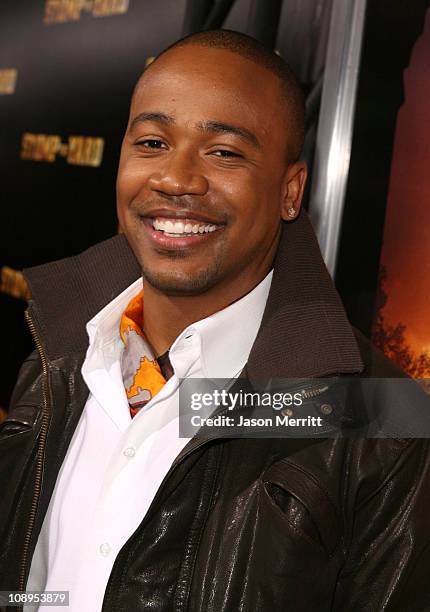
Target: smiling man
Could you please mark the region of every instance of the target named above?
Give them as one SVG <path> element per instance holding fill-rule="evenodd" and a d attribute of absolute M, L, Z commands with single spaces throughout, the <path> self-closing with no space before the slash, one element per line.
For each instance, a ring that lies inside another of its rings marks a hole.
<path fill-rule="evenodd" d="M 299 85 L 284 61 L 247 36 L 225 30 L 195 34 L 165 50 L 146 70 L 136 85 L 122 148 L 117 183 L 118 213 L 123 233 L 76 257 L 26 271 L 33 298 L 27 315 L 38 349 L 23 366 L 9 415 L 0 434 L 1 519 L 1 590 L 69 591 L 71 609 L 81 612 L 132 610 L 213 612 L 366 610 L 370 612 L 420 610 L 428 603 L 427 575 L 422 569 L 429 561 L 427 442 L 401 439 L 293 438 L 180 438 L 177 431 L 180 381 L 191 378 L 242 380 L 367 375 L 376 358 L 362 341 L 359 348 L 322 259 L 306 214 L 300 211 L 307 168 L 300 158 L 304 129 L 304 104 Z M 323 390 L 314 388 L 307 398 L 318 415 L 334 408 L 321 400 Z"/>

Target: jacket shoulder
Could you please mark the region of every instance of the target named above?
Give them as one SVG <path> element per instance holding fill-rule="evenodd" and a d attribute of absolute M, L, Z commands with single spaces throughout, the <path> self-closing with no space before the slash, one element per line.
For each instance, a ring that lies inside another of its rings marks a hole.
<path fill-rule="evenodd" d="M 392 361 L 385 356 L 383 352 L 379 349 L 359 330 L 353 327 L 352 328 L 364 365 L 362 376 L 368 378 L 408 378 L 407 374 L 402 370 Z"/>
<path fill-rule="evenodd" d="M 16 405 L 25 402 L 26 393 L 30 392 L 32 396 L 31 403 L 39 403 L 42 399 L 41 393 L 34 394 L 39 387 L 38 382 L 42 372 L 42 367 L 38 351 L 35 349 L 25 360 L 20 369 L 16 383 L 11 397 L 9 415 Z"/>
<path fill-rule="evenodd" d="M 32 296 L 29 305 L 29 313 L 36 323 L 47 355 L 52 360 L 86 350 L 88 345 L 86 325 L 98 312 L 141 276 L 140 267 L 124 235 L 118 235 L 94 246 L 78 255 L 25 270 L 24 275 L 29 285 Z"/>

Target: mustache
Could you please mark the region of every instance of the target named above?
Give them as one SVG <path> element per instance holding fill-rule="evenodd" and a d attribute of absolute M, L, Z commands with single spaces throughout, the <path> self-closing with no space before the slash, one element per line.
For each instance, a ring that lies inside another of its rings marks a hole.
<path fill-rule="evenodd" d="M 219 205 L 208 204 L 204 204 L 191 196 L 187 195 L 185 196 L 174 196 L 155 198 L 150 198 L 146 200 L 136 200 L 132 201 L 130 206 L 132 210 L 141 216 L 146 216 L 151 214 L 155 210 L 164 208 L 168 208 L 174 212 L 180 212 L 185 213 L 192 217 L 193 213 L 199 215 L 209 215 L 217 223 L 227 223 L 231 217 L 226 210 L 220 208 Z"/>

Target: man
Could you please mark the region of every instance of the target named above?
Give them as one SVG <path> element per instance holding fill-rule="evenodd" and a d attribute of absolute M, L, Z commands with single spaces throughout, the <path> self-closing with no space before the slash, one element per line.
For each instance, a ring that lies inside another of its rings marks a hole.
<path fill-rule="evenodd" d="M 363 358 L 323 263 L 306 215 L 300 210 L 307 168 L 299 159 L 304 130 L 303 101 L 297 82 L 282 60 L 246 36 L 221 30 L 192 35 L 162 53 L 142 76 L 135 88 L 118 171 L 118 215 L 124 233 L 78 256 L 26 272 L 33 296 L 28 318 L 39 350 L 23 366 L 14 395 L 11 413 L 1 433 L 2 518 L 1 589 L 69 590 L 71 610 L 238 611 L 423 610 L 430 600 L 425 567 L 429 562 L 427 444 L 418 440 L 376 440 L 335 438 L 178 438 L 178 397 L 181 378 L 248 379 L 286 377 L 315 377 L 365 373 Z M 315 402 L 316 409 L 327 412 L 327 405 Z"/>

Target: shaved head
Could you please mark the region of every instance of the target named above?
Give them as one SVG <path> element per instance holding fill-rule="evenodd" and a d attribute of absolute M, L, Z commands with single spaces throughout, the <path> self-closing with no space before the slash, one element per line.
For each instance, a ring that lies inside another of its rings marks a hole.
<path fill-rule="evenodd" d="M 160 53 L 150 65 L 146 68 L 145 72 L 156 64 L 157 60 L 173 49 L 191 45 L 224 50 L 232 52 L 253 62 L 271 72 L 279 81 L 280 91 L 288 120 L 288 161 L 293 162 L 299 159 L 303 146 L 305 131 L 305 108 L 304 95 L 299 81 L 285 60 L 252 37 L 235 31 L 225 30 L 211 30 L 192 34 L 174 43 Z M 140 83 L 139 79 L 136 90 Z"/>

